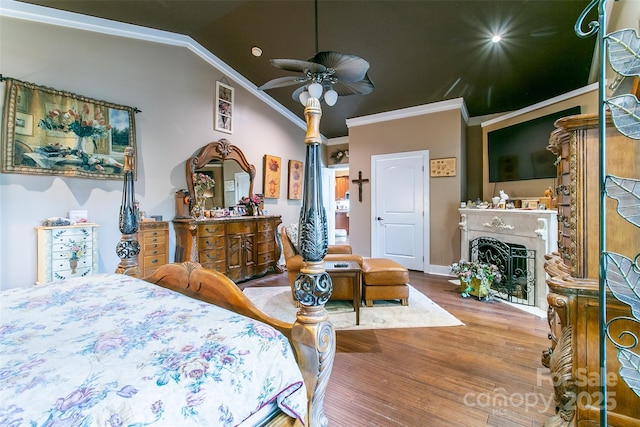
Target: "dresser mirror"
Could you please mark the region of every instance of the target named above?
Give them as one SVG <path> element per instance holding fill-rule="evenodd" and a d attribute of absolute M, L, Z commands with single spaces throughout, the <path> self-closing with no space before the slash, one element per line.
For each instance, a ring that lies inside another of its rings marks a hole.
<path fill-rule="evenodd" d="M 218 207 L 224 207 L 228 208 L 235 205 L 242 196 L 252 196 L 254 178 L 256 173 L 255 167 L 249 163 L 241 150 L 225 139 L 209 143 L 200 149 L 196 155 L 188 159 L 186 163 L 186 180 L 189 193 L 192 197 L 191 206 L 193 205 L 196 194 L 194 190 L 193 173 L 203 173 L 212 177 L 215 182 L 214 188 L 205 192 L 205 209 L 212 209 Z"/>

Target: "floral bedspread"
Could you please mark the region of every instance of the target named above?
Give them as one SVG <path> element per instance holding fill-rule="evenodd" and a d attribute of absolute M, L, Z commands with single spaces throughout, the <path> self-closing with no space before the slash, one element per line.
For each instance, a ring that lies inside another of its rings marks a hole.
<path fill-rule="evenodd" d="M 0 356 L 0 425 L 5 426 L 193 426 L 237 426 L 265 405 L 275 402 L 286 414 L 303 419 L 306 414 L 306 391 L 291 348 L 285 337 L 271 327 L 218 307 L 188 298 L 180 294 L 128 276 L 109 274 L 74 279 L 28 288 L 10 289 L 1 293 Z"/>

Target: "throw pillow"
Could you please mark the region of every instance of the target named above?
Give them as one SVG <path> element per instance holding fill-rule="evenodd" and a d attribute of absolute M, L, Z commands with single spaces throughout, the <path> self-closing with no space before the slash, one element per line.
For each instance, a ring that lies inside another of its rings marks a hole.
<path fill-rule="evenodd" d="M 297 255 L 298 252 L 299 254 L 298 241 L 298 223 L 294 223 L 287 226 L 285 226 L 285 232 L 291 243 Z"/>

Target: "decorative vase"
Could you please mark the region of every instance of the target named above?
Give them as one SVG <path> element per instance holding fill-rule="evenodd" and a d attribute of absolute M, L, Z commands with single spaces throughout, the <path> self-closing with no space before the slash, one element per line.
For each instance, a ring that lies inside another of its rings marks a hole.
<path fill-rule="evenodd" d="M 488 298 L 490 294 L 491 282 L 488 282 L 486 286 L 483 286 L 480 279 L 474 278 L 469 282 L 464 282 L 460 277 L 460 291 L 463 296 L 473 295 L 480 299 L 483 298 Z"/>
<path fill-rule="evenodd" d="M 71 270 L 71 274 L 76 274 L 77 271 L 76 271 L 78 263 L 78 260 L 76 259 L 71 259 L 70 258 L 69 263 Z"/>
<path fill-rule="evenodd" d="M 78 136 L 76 143 L 75 150 L 90 154 L 96 151 L 95 143 L 91 137 L 87 136 Z"/>
<path fill-rule="evenodd" d="M 252 206 L 248 205 L 247 205 L 245 209 L 245 212 L 246 216 L 254 216 L 255 209 Z"/>

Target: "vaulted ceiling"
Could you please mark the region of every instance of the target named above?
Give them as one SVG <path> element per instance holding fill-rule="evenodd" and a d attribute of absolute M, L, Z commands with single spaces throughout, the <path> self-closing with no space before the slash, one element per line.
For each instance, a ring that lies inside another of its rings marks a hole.
<path fill-rule="evenodd" d="M 588 85 L 596 38 L 581 39 L 574 33 L 574 25 L 588 0 L 500 0 L 496 1 L 410 0 L 319 0 L 317 4 L 318 32 L 318 49 L 358 55 L 370 63 L 369 75 L 376 89 L 369 95 L 341 97 L 335 106 L 323 108 L 321 131 L 328 138 L 348 135 L 345 119 L 462 97 L 471 117 L 516 110 Z M 110 1 L 105 0 L 29 0 L 30 3 L 107 19 L 188 35 L 257 86 L 277 77 L 296 74 L 270 66 L 269 58 L 309 59 L 315 52 L 315 6 L 313 0 L 263 1 L 235 0 L 227 1 L 153 0 Z M 267 93 L 296 115 L 303 117 L 303 106 L 290 97 L 296 86 L 268 90 Z M 251 55 L 252 46 L 259 46 L 263 52 L 261 58 Z M 489 42 L 493 34 L 501 34 L 502 41 L 496 44 Z"/>

